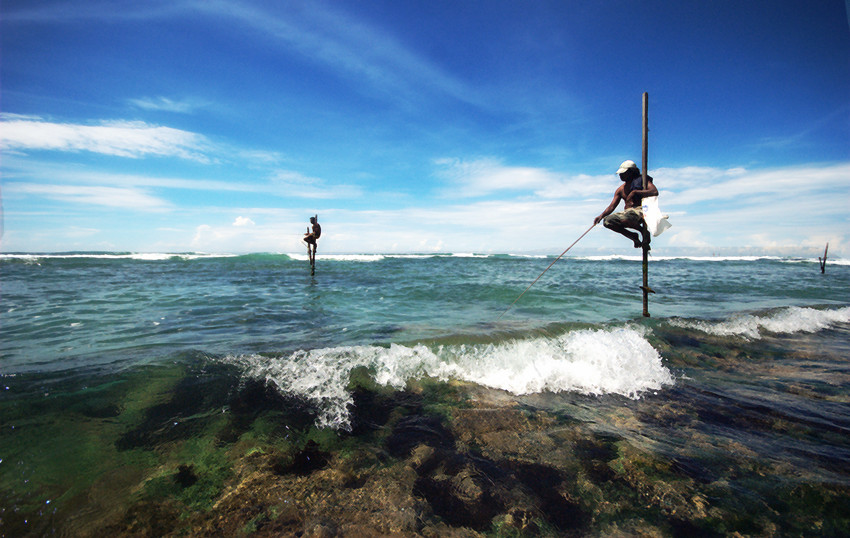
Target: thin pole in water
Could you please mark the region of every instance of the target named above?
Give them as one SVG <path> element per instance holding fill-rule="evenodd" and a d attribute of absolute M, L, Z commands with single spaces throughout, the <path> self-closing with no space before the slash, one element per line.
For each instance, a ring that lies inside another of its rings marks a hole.
<path fill-rule="evenodd" d="M 311 252 L 311 245 L 308 241 L 306 244 L 307 246 L 308 262 L 310 263 L 311 271 L 311 276 L 315 276 L 315 256 L 314 252 Z M 307 227 L 307 234 L 309 235 L 311 232 L 310 227 Z"/>
<path fill-rule="evenodd" d="M 498 322 L 522 296 L 535 284 L 552 265 L 556 262 L 592 229 L 597 224 L 595 223 L 589 228 L 577 239 L 568 247 L 552 262 L 548 266 L 511 304 L 497 319 Z"/>
<path fill-rule="evenodd" d="M 648 147 L 648 93 L 644 92 L 642 97 L 643 101 L 643 122 L 642 131 L 643 135 L 642 158 L 642 188 L 646 191 L 647 185 Z M 648 294 L 654 291 L 649 288 L 648 279 L 648 263 L 649 241 L 643 243 L 642 250 L 643 284 L 642 287 L 643 292 L 643 317 L 650 317 L 648 306 Z"/>

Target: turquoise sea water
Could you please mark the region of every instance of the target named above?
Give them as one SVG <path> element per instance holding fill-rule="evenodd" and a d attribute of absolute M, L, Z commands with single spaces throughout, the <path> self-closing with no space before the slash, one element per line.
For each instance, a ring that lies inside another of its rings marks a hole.
<path fill-rule="evenodd" d="M 568 415 L 679 465 L 690 480 L 731 483 L 729 506 L 773 506 L 770 491 L 800 484 L 821 487 L 840 506 L 847 506 L 850 472 L 850 263 L 831 259 L 822 275 L 816 260 L 769 258 L 653 258 L 650 263 L 650 318 L 642 318 L 640 261 L 629 258 L 566 258 L 557 262 L 502 318 L 498 318 L 553 258 L 504 255 L 318 255 L 316 275 L 311 277 L 306 257 L 271 254 L 240 255 L 80 253 L 43 255 L 0 255 L 0 506 L 0 527 L 6 535 L 75 533 L 115 518 L 139 495 L 139 483 L 151 484 L 151 470 L 165 465 L 160 442 L 180 440 L 180 451 L 201 450 L 202 430 L 214 416 L 233 413 L 233 397 L 249 383 L 261 382 L 283 397 L 297 400 L 314 427 L 346 435 L 357 413 L 350 380 L 365 371 L 375 385 L 399 391 L 419 379 L 461 383 L 504 396 L 515 405 Z M 773 470 L 757 480 L 742 471 L 743 453 Z M 779 528 L 807 534 L 806 524 L 785 521 L 780 513 L 771 522 Z M 249 441 L 244 432 L 235 431 L 224 444 Z M 632 422 L 610 422 L 621 411 L 636 415 Z M 212 500 L 225 486 L 226 478 L 208 494 Z M 817 524 L 831 528 L 828 513 Z"/>

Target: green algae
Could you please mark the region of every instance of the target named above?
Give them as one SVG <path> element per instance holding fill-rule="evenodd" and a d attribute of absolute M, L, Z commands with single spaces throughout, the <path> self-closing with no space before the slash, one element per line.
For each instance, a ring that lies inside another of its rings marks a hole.
<path fill-rule="evenodd" d="M 423 396 L 423 412 L 429 415 L 441 417 L 450 421 L 458 409 L 466 409 L 471 407 L 471 402 L 467 394 L 463 383 L 455 381 L 449 382 L 444 382 L 433 379 L 427 378 L 418 381 L 415 389 Z"/>
<path fill-rule="evenodd" d="M 213 438 L 199 438 L 188 441 L 173 449 L 168 454 L 168 461 L 162 464 L 159 470 L 145 482 L 139 496 L 140 500 L 162 502 L 174 501 L 186 515 L 197 511 L 207 511 L 212 507 L 224 488 L 225 482 L 233 476 L 233 466 L 227 449 L 216 446 Z"/>
<path fill-rule="evenodd" d="M 92 503 L 100 506 L 95 510 L 105 514 L 119 512 L 130 490 L 137 482 L 144 468 L 154 464 L 157 457 L 144 451 L 118 451 L 112 442 L 143 410 L 163 400 L 183 371 L 179 367 L 131 373 L 121 379 L 89 380 L 83 385 L 75 387 L 57 385 L 41 391 L 32 391 L 28 396 L 0 402 L 0 417 L 9 430 L 0 437 L 0 446 L 4 464 L 0 466 L 0 494 L 8 500 L 15 516 L 5 515 L 3 523 L 14 531 L 25 527 L 36 532 L 47 531 L 74 512 L 94 510 Z"/>
<path fill-rule="evenodd" d="M 0 502 L 18 508 L 18 515 L 3 513 L 0 525 L 6 534 L 47 533 L 55 529 L 81 535 L 213 535 L 292 534 L 317 531 L 356 534 L 364 530 L 406 536 L 455 535 L 474 536 L 653 535 L 657 536 L 790 535 L 846 535 L 850 529 L 850 491 L 845 485 L 824 480 L 822 471 L 803 471 L 773 454 L 762 454 L 754 447 L 777 438 L 840 440 L 840 434 L 754 404 L 729 412 L 719 394 L 675 388 L 661 396 L 631 400 L 619 397 L 537 396 L 520 400 L 473 385 L 427 379 L 413 381 L 402 391 L 375 384 L 368 369 L 353 372 L 349 386 L 353 399 L 350 431 L 316 428 L 310 406 L 259 382 L 241 379 L 225 369 L 188 366 L 153 368 L 62 392 L 0 402 L 0 412 L 17 427 L 0 444 L 12 458 L 0 463 Z M 37 447 L 33 455 L 24 452 L 29 443 Z"/>

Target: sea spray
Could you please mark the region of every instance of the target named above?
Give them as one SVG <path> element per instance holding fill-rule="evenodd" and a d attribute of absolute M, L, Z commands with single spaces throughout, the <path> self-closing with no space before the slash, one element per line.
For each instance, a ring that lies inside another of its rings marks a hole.
<path fill-rule="evenodd" d="M 717 336 L 737 336 L 748 339 L 760 339 L 762 330 L 777 334 L 789 334 L 797 332 L 815 332 L 829 327 L 835 324 L 850 322 L 850 307 L 828 310 L 792 306 L 761 315 L 741 314 L 724 321 L 689 320 L 674 318 L 669 321 L 671 325 L 688 329 L 694 329 Z"/>
<path fill-rule="evenodd" d="M 610 393 L 636 398 L 644 391 L 656 390 L 673 383 L 672 375 L 662 363 L 661 356 L 644 337 L 640 329 L 624 327 L 604 330 L 584 330 L 572 331 L 555 338 L 536 338 L 483 346 L 465 346 L 441 349 L 443 357 L 456 363 L 461 369 L 460 375 L 462 379 L 490 387 L 505 390 L 517 395 L 544 392 L 561 392 L 570 391 L 596 395 Z"/>
<path fill-rule="evenodd" d="M 367 368 L 378 385 L 402 389 L 409 380 L 428 377 L 442 380 L 457 379 L 520 395 L 543 392 L 577 392 L 585 394 L 617 394 L 637 399 L 643 391 L 656 390 L 673 383 L 673 376 L 662 363 L 661 357 L 645 338 L 642 329 L 626 327 L 603 330 L 578 330 L 556 337 L 540 337 L 489 344 L 439 346 L 434 350 L 424 345 L 356 346 L 297 351 L 287 356 L 273 358 L 257 355 L 229 356 L 225 360 L 242 366 L 247 377 L 266 380 L 283 393 L 302 397 L 313 405 L 318 412 L 317 427 L 350 429 L 349 413 L 354 400 L 348 389 L 351 373 L 357 368 Z"/>
<path fill-rule="evenodd" d="M 410 347 L 394 344 L 388 347 L 374 346 L 349 346 L 305 351 L 300 350 L 284 357 L 272 358 L 256 355 L 226 357 L 225 361 L 242 365 L 248 377 L 264 379 L 283 393 L 299 396 L 310 402 L 318 411 L 317 426 L 346 429 L 350 428 L 349 409 L 353 402 L 352 394 L 347 390 L 351 373 L 356 369 L 365 367 L 371 372 L 376 383 L 398 389 L 403 389 L 408 379 L 427 377 L 446 379 L 453 373 L 451 366 L 442 363 L 432 351 L 421 345 Z"/>

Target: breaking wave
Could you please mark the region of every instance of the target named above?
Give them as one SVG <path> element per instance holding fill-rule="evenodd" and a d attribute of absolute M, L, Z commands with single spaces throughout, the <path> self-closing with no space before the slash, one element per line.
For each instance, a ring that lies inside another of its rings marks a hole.
<path fill-rule="evenodd" d="M 837 323 L 850 323 L 850 307 L 831 310 L 821 310 L 805 307 L 789 307 L 768 314 L 760 315 L 745 314 L 736 316 L 728 320 L 715 322 L 699 320 L 670 319 L 670 323 L 675 326 L 685 328 L 694 329 L 717 336 L 738 336 L 750 339 L 757 339 L 761 337 L 762 331 L 778 334 L 789 334 L 799 332 L 816 332 L 829 327 Z"/>
<path fill-rule="evenodd" d="M 439 346 L 434 348 L 423 345 L 353 346 L 298 351 L 286 356 L 273 358 L 257 355 L 228 356 L 224 361 L 242 366 L 245 376 L 265 380 L 283 393 L 306 398 L 318 411 L 317 426 L 350 429 L 349 413 L 354 400 L 347 388 L 351 373 L 357 368 L 366 368 L 380 385 L 403 389 L 409 380 L 424 378 L 453 379 L 474 383 L 519 395 L 543 392 L 575 392 L 594 395 L 616 394 L 638 399 L 643 391 L 656 390 L 673 383 L 672 374 L 662 363 L 661 357 L 645 338 L 641 330 L 630 327 L 604 330 L 583 330 L 570 332 L 555 338 L 542 337 L 489 344 Z"/>

